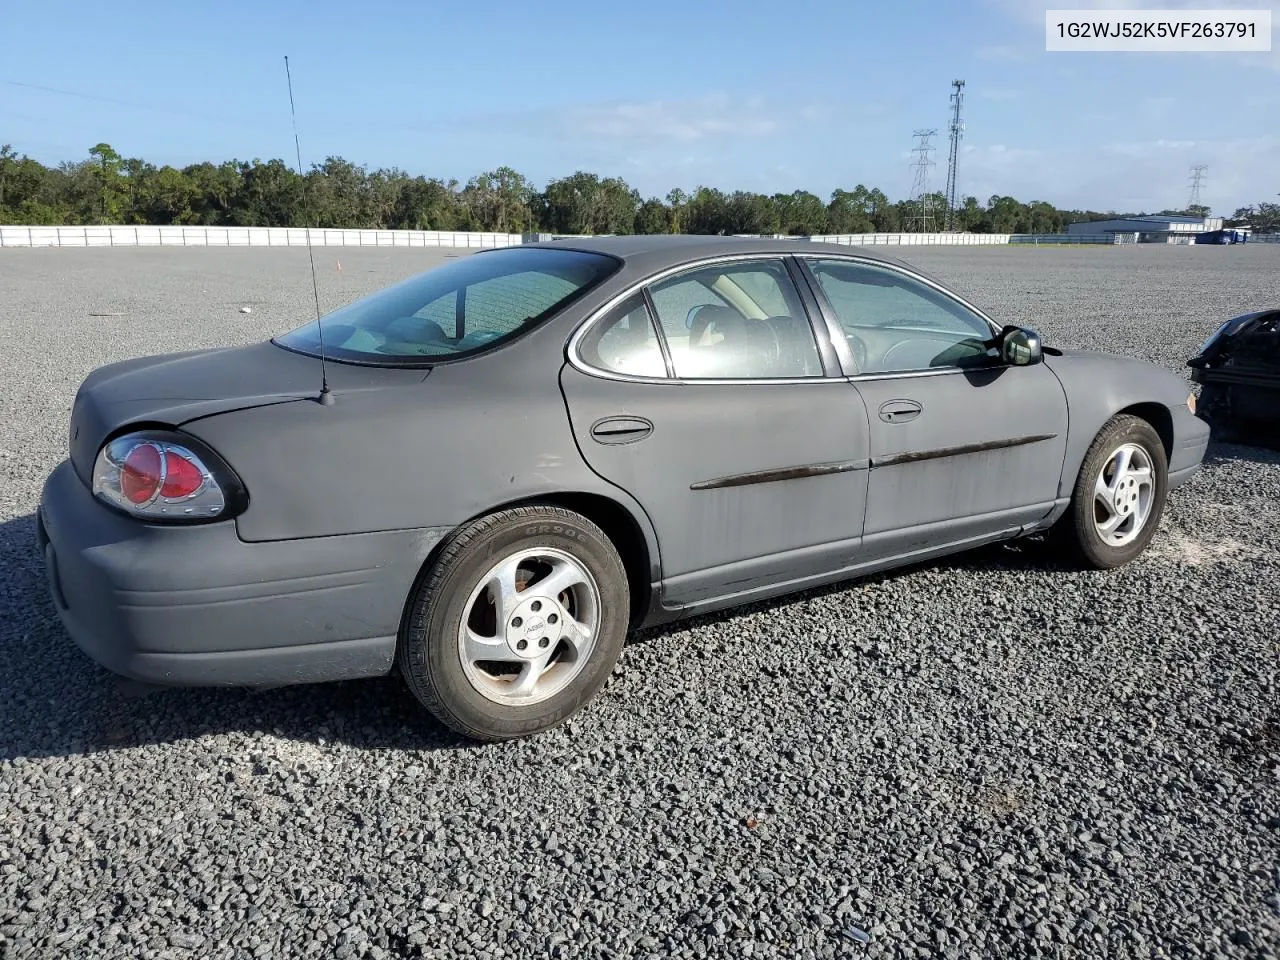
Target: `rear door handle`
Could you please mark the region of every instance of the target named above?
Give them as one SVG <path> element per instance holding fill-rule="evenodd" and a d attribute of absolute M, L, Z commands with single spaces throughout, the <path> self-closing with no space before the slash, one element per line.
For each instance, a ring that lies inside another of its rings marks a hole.
<path fill-rule="evenodd" d="M 904 399 L 896 399 L 885 402 L 879 409 L 879 418 L 886 423 L 900 423 L 912 420 L 919 416 L 922 411 L 922 405 L 916 401 Z"/>
<path fill-rule="evenodd" d="M 650 435 L 654 428 L 652 423 L 645 418 L 624 416 L 601 418 L 590 427 L 590 434 L 593 439 L 602 444 L 624 444 L 639 441 Z"/>

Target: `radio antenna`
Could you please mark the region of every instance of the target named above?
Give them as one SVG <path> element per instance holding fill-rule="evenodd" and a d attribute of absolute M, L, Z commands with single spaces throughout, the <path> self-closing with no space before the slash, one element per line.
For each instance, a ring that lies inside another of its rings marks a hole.
<path fill-rule="evenodd" d="M 318 292 L 318 286 L 310 233 L 311 227 L 306 225 L 306 245 L 309 259 L 316 314 L 322 382 L 322 387 L 317 400 L 323 405 L 331 405 L 334 401 L 327 382 L 327 371 L 322 321 Z M 300 177 L 304 177 L 302 166 L 294 102 L 288 56 L 284 57 L 287 79 L 298 172 Z"/>

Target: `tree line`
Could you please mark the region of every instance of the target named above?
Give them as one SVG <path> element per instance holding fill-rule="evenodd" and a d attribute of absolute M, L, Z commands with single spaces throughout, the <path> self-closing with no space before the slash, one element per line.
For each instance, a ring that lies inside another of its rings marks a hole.
<path fill-rule="evenodd" d="M 23 225 L 108 224 L 263 226 L 617 234 L 658 233 L 802 235 L 942 230 L 946 207 L 942 193 L 916 201 L 892 201 L 879 188 L 836 189 L 827 200 L 805 190 L 770 195 L 700 186 L 690 192 L 676 188 L 663 197 L 645 197 L 623 180 L 580 171 L 537 188 L 529 179 L 506 165 L 465 182 L 412 175 L 395 168 L 371 170 L 334 156 L 300 174 L 281 159 L 198 163 L 179 168 L 122 156 L 107 143 L 98 143 L 85 160 L 49 166 L 0 146 L 0 223 Z M 1056 233 L 1072 222 L 1113 217 L 1115 213 L 1058 209 L 1049 203 L 996 195 L 984 202 L 966 196 L 954 213 L 954 229 L 983 233 Z M 1257 217 L 1256 208 L 1236 212 Z"/>

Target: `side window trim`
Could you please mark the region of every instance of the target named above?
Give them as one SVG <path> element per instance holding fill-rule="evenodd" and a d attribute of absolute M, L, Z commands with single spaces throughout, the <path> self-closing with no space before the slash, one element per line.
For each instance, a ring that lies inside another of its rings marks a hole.
<path fill-rule="evenodd" d="M 926 286 L 957 304 L 987 325 L 993 336 L 999 332 L 999 326 L 983 312 L 960 297 L 923 277 L 892 262 L 847 255 L 832 254 L 822 255 L 807 253 L 796 256 L 803 268 L 803 272 L 831 336 L 846 379 L 866 381 L 943 375 L 964 372 L 966 368 L 958 366 L 864 373 L 859 368 L 844 336 L 843 328 L 812 266 L 811 261 L 836 260 L 884 269 Z"/>
<path fill-rule="evenodd" d="M 824 259 L 790 252 L 778 252 L 711 257 L 674 266 L 630 285 L 590 313 L 571 335 L 566 353 L 569 364 L 588 376 L 629 382 L 712 385 L 775 384 L 810 384 L 848 380 L 854 375 L 844 371 L 854 369 L 851 359 L 845 359 L 848 349 L 841 336 L 832 336 L 832 329 L 840 330 L 837 320 L 827 314 L 829 308 L 805 259 Z M 755 260 L 771 260 L 784 262 L 814 337 L 824 372 L 822 376 L 745 379 L 682 379 L 675 376 L 665 337 L 649 292 L 651 286 L 676 275 L 721 263 L 749 262 Z M 620 304 L 637 293 L 642 293 L 667 366 L 668 377 L 657 377 L 623 374 L 596 366 L 580 356 L 580 344 L 587 332 L 603 321 Z M 866 262 L 862 258 L 834 255 L 828 259 L 845 259 Z M 873 265 L 882 265 L 883 261 L 875 260 Z"/>
<path fill-rule="evenodd" d="M 645 296 L 669 365 L 668 369 L 674 382 L 696 384 L 796 383 L 817 382 L 829 379 L 843 379 L 840 375 L 830 376 L 827 355 L 823 348 L 823 341 L 815 329 L 805 289 L 797 280 L 793 254 L 785 251 L 764 254 L 725 256 L 702 262 L 687 263 L 646 281 L 644 285 Z M 816 375 L 745 377 L 681 377 L 675 369 L 675 363 L 666 342 L 667 333 L 651 294 L 654 287 L 687 274 L 691 274 L 717 267 L 723 268 L 723 275 L 730 277 L 735 269 L 749 268 L 752 263 L 771 264 L 781 268 L 781 276 L 774 276 L 784 300 L 793 299 L 803 315 L 803 327 L 811 338 L 821 372 Z M 790 283 L 790 297 L 782 287 Z"/>
<path fill-rule="evenodd" d="M 831 377 L 846 378 L 857 373 L 857 366 L 837 319 L 808 262 L 808 257 L 792 256 L 787 258 L 795 274 L 797 287 L 801 293 L 801 299 L 818 343 L 824 368 Z"/>
<path fill-rule="evenodd" d="M 671 381 L 677 380 L 674 364 L 665 333 L 659 320 L 657 311 L 650 292 L 650 284 L 645 284 L 641 289 L 641 293 L 650 324 L 655 332 L 663 358 L 666 372 L 666 380 Z"/>

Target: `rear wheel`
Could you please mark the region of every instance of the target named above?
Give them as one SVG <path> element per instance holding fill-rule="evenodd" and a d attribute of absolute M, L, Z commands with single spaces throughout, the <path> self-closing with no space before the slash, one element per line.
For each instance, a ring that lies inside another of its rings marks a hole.
<path fill-rule="evenodd" d="M 1156 431 L 1147 421 L 1132 415 L 1118 415 L 1108 422 L 1096 437 L 1083 462 L 1067 512 L 1054 527 L 1054 536 L 1074 557 L 1088 566 L 1106 570 L 1129 562 L 1144 550 L 1156 531 L 1167 495 L 1167 463 L 1163 445 Z"/>
<path fill-rule="evenodd" d="M 629 586 L 620 557 L 605 533 L 585 517 L 559 507 L 537 506 L 507 510 L 479 520 L 456 534 L 415 591 L 399 647 L 399 665 L 413 694 L 443 723 L 466 736 L 491 742 L 549 730 L 575 713 L 595 694 L 610 673 L 624 642 L 629 618 Z"/>

